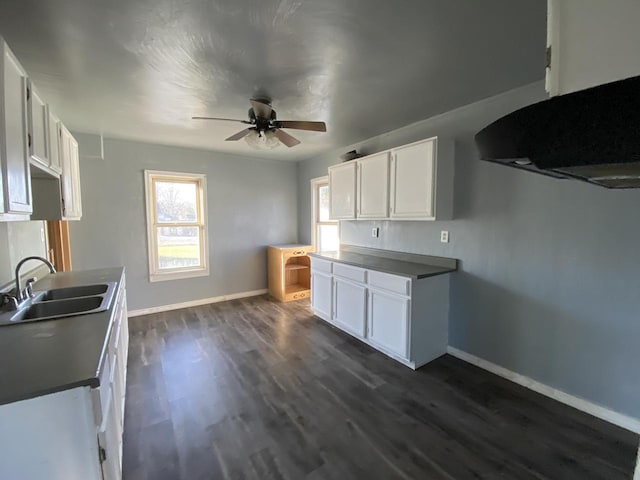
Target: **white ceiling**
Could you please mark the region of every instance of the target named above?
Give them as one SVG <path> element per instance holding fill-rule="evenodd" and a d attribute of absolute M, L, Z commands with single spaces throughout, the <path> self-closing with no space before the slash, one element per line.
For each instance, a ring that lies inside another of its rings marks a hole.
<path fill-rule="evenodd" d="M 107 136 L 210 149 L 260 157 L 295 160 L 308 157 L 380 134 L 474 101 L 543 78 L 547 3 L 542 0 L 45 0 L 1 0 L 0 5 L 0 31 L 28 71 L 43 96 L 72 130 L 103 133 Z M 224 142 L 224 138 L 244 128 L 241 124 L 190 120 L 192 114 L 246 119 L 249 96 L 270 95 L 280 120 L 322 120 L 328 123 L 328 134 L 288 130 L 304 143 L 292 149 L 282 146 L 269 152 L 253 150 L 243 142 Z"/>

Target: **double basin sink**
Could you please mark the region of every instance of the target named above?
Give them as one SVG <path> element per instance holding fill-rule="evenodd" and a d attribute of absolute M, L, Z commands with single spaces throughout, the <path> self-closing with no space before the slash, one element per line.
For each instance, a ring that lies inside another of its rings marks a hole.
<path fill-rule="evenodd" d="M 27 301 L 16 311 L 0 316 L 0 325 L 5 325 L 63 318 L 78 315 L 96 313 L 108 310 L 111 305 L 116 288 L 116 281 L 107 283 L 87 285 L 53 289 L 38 292 L 34 292 L 34 297 Z"/>

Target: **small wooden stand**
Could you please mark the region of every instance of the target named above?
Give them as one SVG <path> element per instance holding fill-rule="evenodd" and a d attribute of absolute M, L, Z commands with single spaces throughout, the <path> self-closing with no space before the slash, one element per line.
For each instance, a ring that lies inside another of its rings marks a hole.
<path fill-rule="evenodd" d="M 286 302 L 310 297 L 310 258 L 306 255 L 310 252 L 313 252 L 313 247 L 308 245 L 287 244 L 289 245 L 277 245 L 268 247 L 268 284 L 269 294 L 280 301 Z"/>

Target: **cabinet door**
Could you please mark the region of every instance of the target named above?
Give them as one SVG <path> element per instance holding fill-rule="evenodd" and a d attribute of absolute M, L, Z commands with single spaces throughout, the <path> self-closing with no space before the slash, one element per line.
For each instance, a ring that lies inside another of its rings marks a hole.
<path fill-rule="evenodd" d="M 27 78 L 26 73 L 5 43 L 0 38 L 0 47 L 2 51 L 2 98 L 4 106 L 4 131 L 0 131 L 0 159 L 2 164 L 3 202 L 4 213 L 27 214 L 32 213 L 32 202 L 27 137 L 27 102 L 26 98 Z"/>
<path fill-rule="evenodd" d="M 356 219 L 356 162 L 351 161 L 338 165 L 329 168 L 330 213 L 330 219 Z"/>
<path fill-rule="evenodd" d="M 49 120 L 49 114 L 48 107 L 34 88 L 30 83 L 28 93 L 29 127 L 29 152 L 31 160 L 47 168 L 50 168 L 50 153 L 49 128 L 48 124 Z"/>
<path fill-rule="evenodd" d="M 115 403 L 115 399 L 112 395 L 109 405 L 106 421 L 104 425 L 104 430 L 98 432 L 98 442 L 101 449 L 101 466 L 104 480 L 118 480 L 122 479 L 121 458 L 120 451 L 122 443 L 122 434 L 117 416 Z"/>
<path fill-rule="evenodd" d="M 403 358 L 408 358 L 408 344 L 410 300 L 405 297 L 384 293 L 374 289 L 369 289 L 368 315 L 368 337 L 369 341 L 382 349 L 395 354 Z"/>
<path fill-rule="evenodd" d="M 73 137 L 65 127 L 61 124 L 60 129 L 60 148 L 62 168 L 61 180 L 62 188 L 63 211 L 65 219 L 79 219 L 82 213 L 81 206 L 78 145 Z"/>
<path fill-rule="evenodd" d="M 52 171 L 59 174 L 62 170 L 60 155 L 60 144 L 59 121 L 58 117 L 49 110 L 49 116 L 48 125 L 49 133 L 48 137 L 49 141 L 49 164 Z"/>
<path fill-rule="evenodd" d="M 436 216 L 434 211 L 435 175 L 435 138 L 426 141 L 399 148 L 392 151 L 391 168 L 391 211 L 390 216 L 394 218 L 415 219 L 432 219 Z"/>
<path fill-rule="evenodd" d="M 389 154 L 386 152 L 358 160 L 357 169 L 358 200 L 357 213 L 358 218 L 388 218 L 389 192 Z"/>
<path fill-rule="evenodd" d="M 367 295 L 365 286 L 345 281 L 334 276 L 334 321 L 339 327 L 360 338 L 365 338 L 366 318 L 366 301 Z"/>
<path fill-rule="evenodd" d="M 311 306 L 314 312 L 326 320 L 332 321 L 332 276 L 314 271 L 312 271 L 311 288 Z"/>

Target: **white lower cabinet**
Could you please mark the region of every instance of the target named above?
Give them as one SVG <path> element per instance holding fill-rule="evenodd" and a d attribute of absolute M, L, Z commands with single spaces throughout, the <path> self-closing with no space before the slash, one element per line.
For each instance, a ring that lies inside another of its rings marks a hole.
<path fill-rule="evenodd" d="M 124 277 L 114 306 L 115 312 L 100 378 L 100 386 L 96 388 L 82 386 L 0 406 L 0 479 L 67 480 L 122 480 L 122 442 L 128 348 L 128 329 Z"/>
<path fill-rule="evenodd" d="M 330 321 L 332 320 L 332 288 L 333 280 L 331 274 L 321 272 L 317 272 L 312 271 L 311 280 L 311 301 L 313 310 L 317 312 L 322 317 Z"/>
<path fill-rule="evenodd" d="M 334 312 L 333 319 L 335 324 L 359 338 L 364 338 L 366 333 L 366 311 L 367 291 L 366 286 L 334 277 Z"/>
<path fill-rule="evenodd" d="M 384 273 L 378 271 L 346 265 L 336 261 L 332 262 L 311 257 L 312 281 L 311 306 L 313 313 L 405 365 L 415 369 L 445 354 L 448 343 L 449 275 L 441 275 L 420 279 Z"/>
<path fill-rule="evenodd" d="M 409 340 L 409 322 L 410 300 L 401 296 L 370 289 L 369 296 L 367 320 L 368 324 L 368 337 L 371 343 L 381 348 L 404 358 L 408 358 Z"/>

